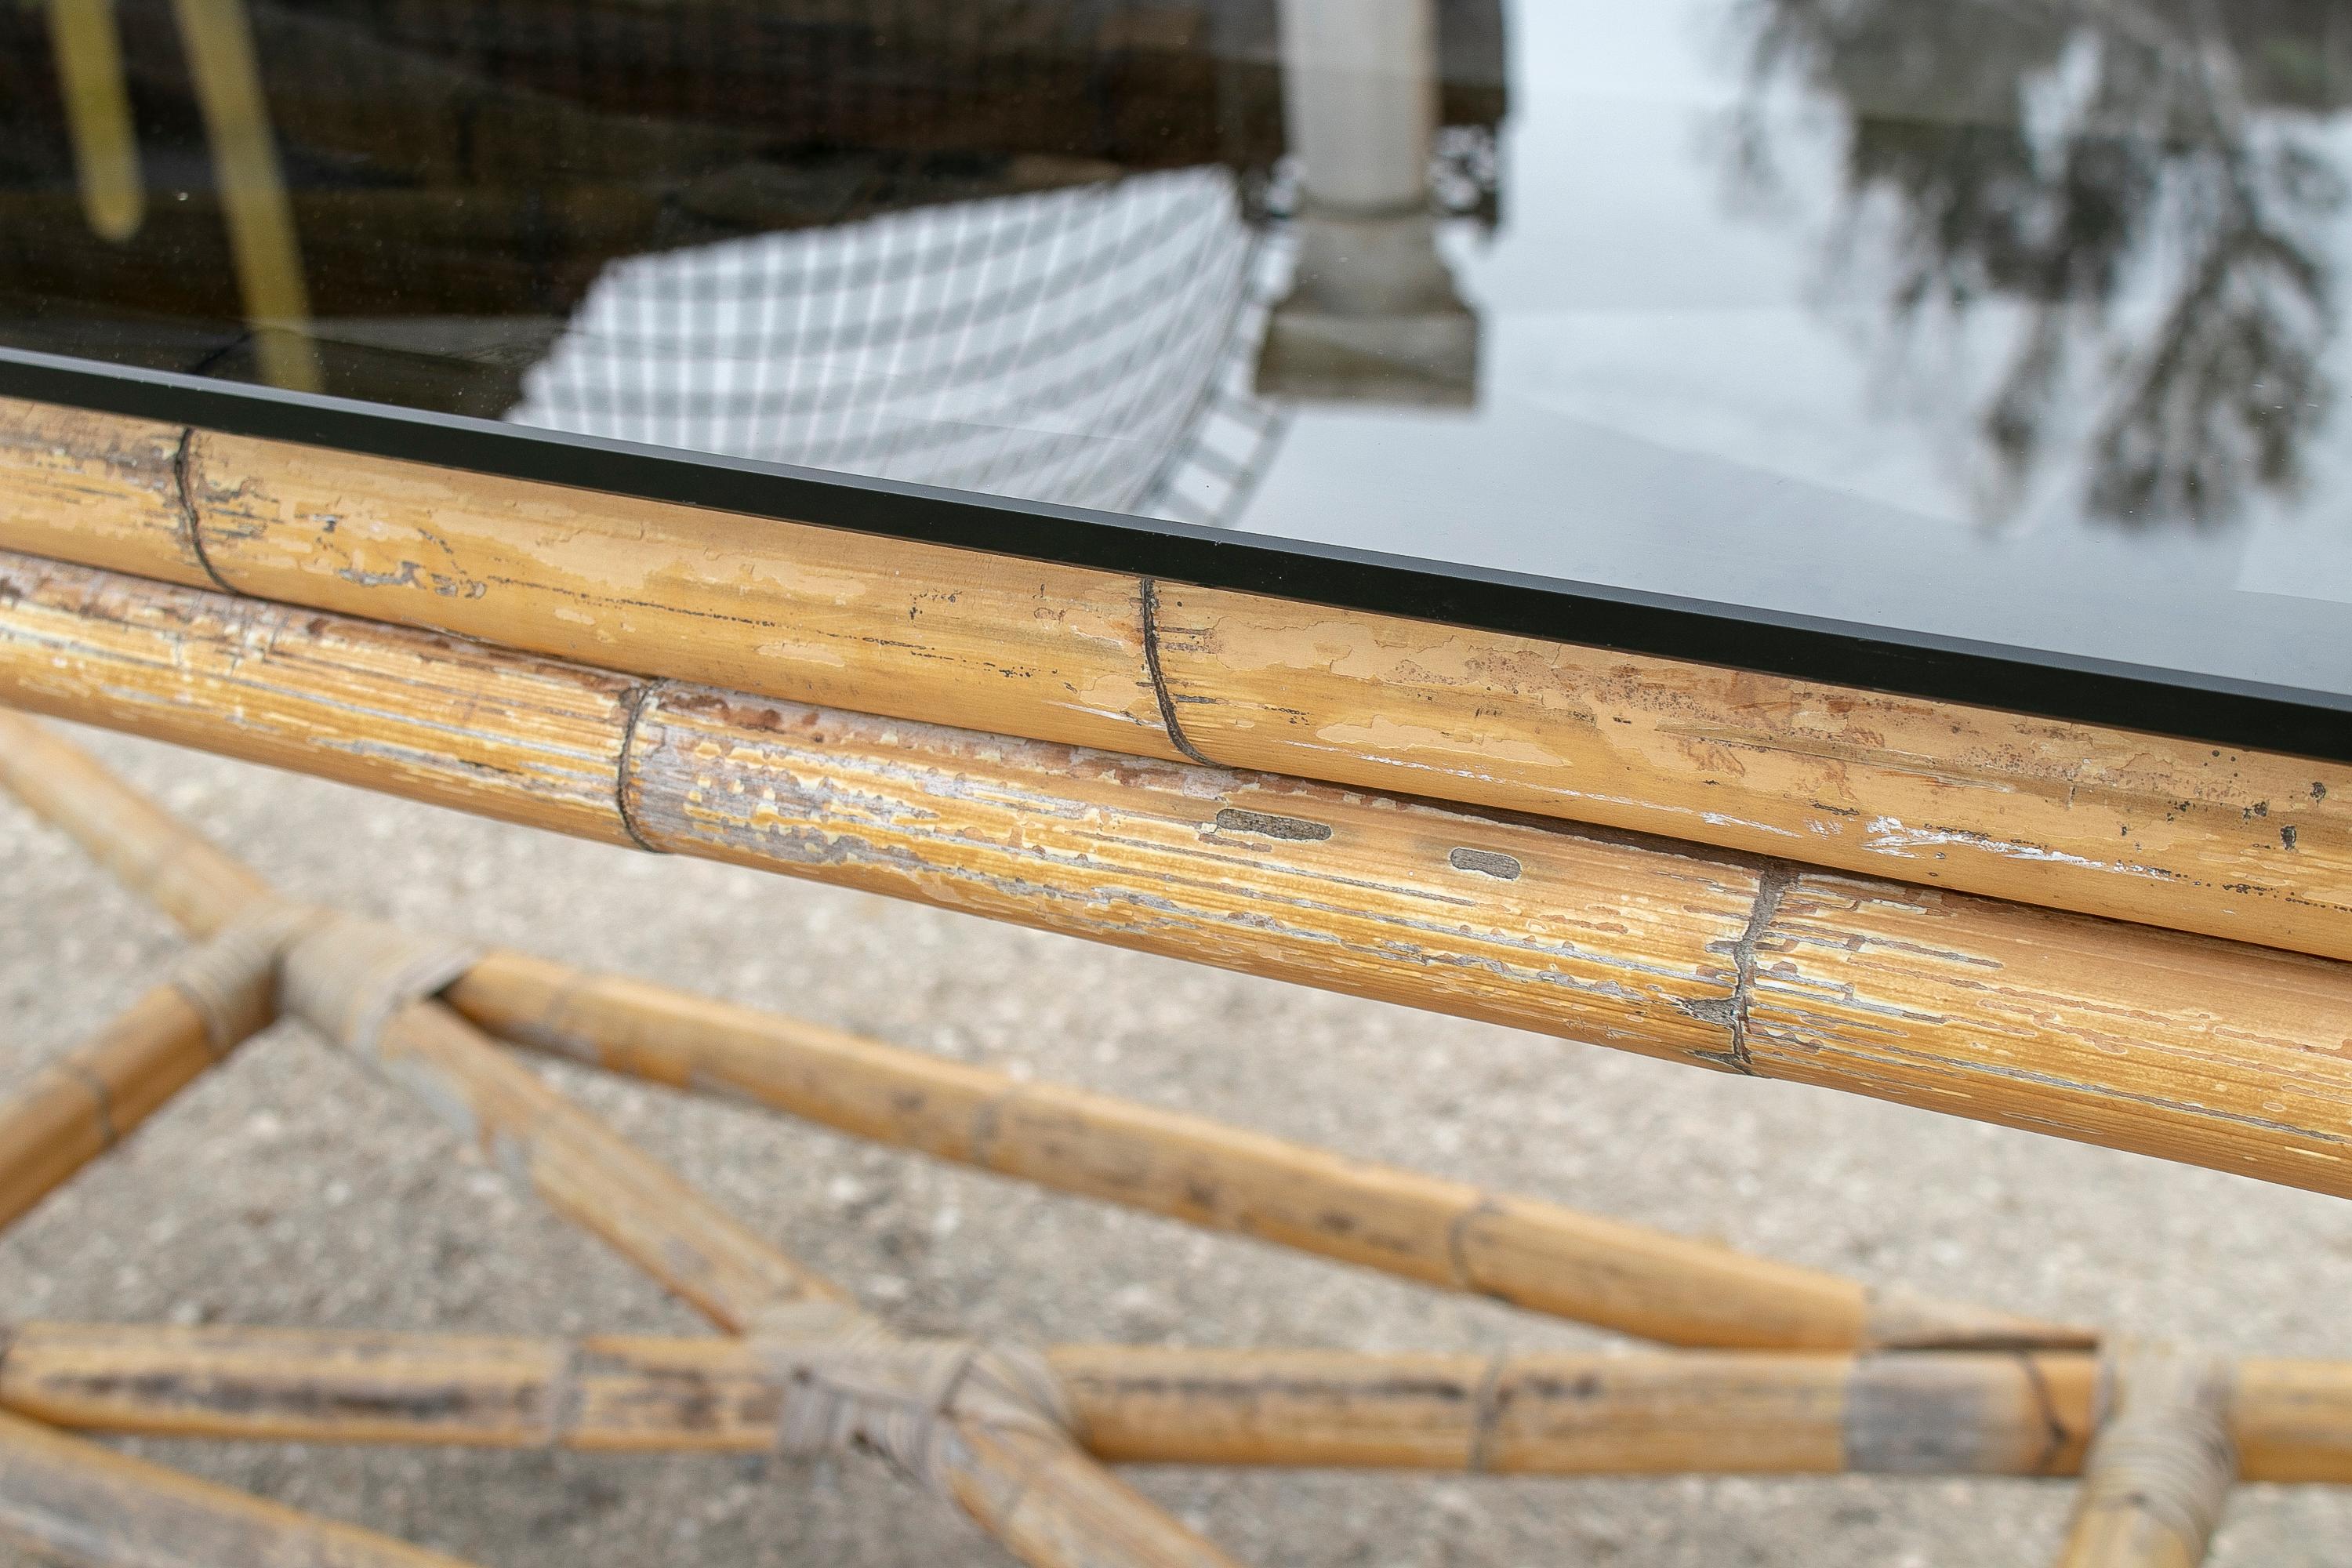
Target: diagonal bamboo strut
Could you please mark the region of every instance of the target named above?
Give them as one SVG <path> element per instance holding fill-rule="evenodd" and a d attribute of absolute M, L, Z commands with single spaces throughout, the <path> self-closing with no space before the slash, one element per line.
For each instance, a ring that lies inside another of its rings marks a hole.
<path fill-rule="evenodd" d="M 2089 1344 L 2089 1332 L 1888 1290 L 1527 1199 L 1363 1162 L 1069 1087 L 1030 1081 L 644 983 L 588 974 L 544 961 L 496 951 L 482 957 L 446 994 L 451 1005 L 485 1029 L 518 1044 L 663 1084 L 737 1097 L 856 1135 L 1021 1179 L 1551 1313 L 1675 1344 L 1822 1349 Z"/>
<path fill-rule="evenodd" d="M 488 953 L 446 993 L 450 1005 L 491 1033 L 671 1084 L 723 1089 L 852 1133 L 1045 1184 L 1671 1342 L 1764 1348 L 2088 1344 L 2088 1332 L 1887 1290 L 1514 1196 L 1366 1163 L 1099 1095 L 1034 1083 L 637 983 L 595 977 L 516 954 Z M 99 854 L 160 888 L 212 889 L 181 901 L 206 919 L 259 895 L 260 884 L 71 746 L 32 721 L 0 711 L 0 778 Z M 723 1317 L 727 1300 L 672 1280 L 673 1287 Z M 114 835 L 119 825 L 138 847 L 126 856 Z"/>
<path fill-rule="evenodd" d="M 88 1038 L 40 1069 L 0 1104 L 0 1229 L 4 1229 L 94 1159 L 106 1152 L 217 1060 L 203 1014 L 173 985 L 157 985 Z"/>
<path fill-rule="evenodd" d="M 1105 1462 L 1454 1470 L 1559 1474 L 1750 1473 L 2066 1476 L 2081 1471 L 2093 1430 L 2099 1368 L 2090 1352 L 1675 1352 L 1470 1354 L 1160 1349 L 1076 1345 L 1048 1352 L 1085 1443 Z M 37 1322 L 20 1325 L 0 1357 L 0 1406 L 53 1425 L 92 1431 L 249 1440 L 562 1448 L 586 1451 L 772 1451 L 787 1381 L 754 1342 L 625 1335 L 564 1339 L 211 1326 L 189 1328 Z M 2246 1481 L 2352 1483 L 2352 1363 L 2251 1359 L 2239 1364 L 2221 1417 Z"/>
<path fill-rule="evenodd" d="M 724 859 L 1201 962 L 1762 1078 L 1811 1084 L 2352 1196 L 2352 1064 L 2337 1047 L 2352 1026 L 2352 964 L 1719 853 L 1286 778 L 1086 751 L 614 674 L 383 626 L 0 552 L 0 700 L 594 839 Z"/>
<path fill-rule="evenodd" d="M 383 1069 L 479 1143 L 486 1154 L 559 1212 L 595 1234 L 725 1328 L 740 1331 L 792 1320 L 792 1309 L 816 1303 L 864 1331 L 858 1349 L 878 1337 L 831 1284 L 803 1268 L 546 1084 L 441 1003 L 427 998 L 398 1006 L 368 1044 Z M 949 1401 L 966 1382 L 961 1374 L 935 1395 L 950 1426 L 933 1479 L 977 1522 L 1034 1568 L 1218 1568 L 1230 1561 L 1086 1458 L 1064 1434 L 1033 1424 L 982 1418 Z M 359 926 L 327 928 L 327 949 L 314 954 L 321 983 L 358 993 L 375 980 Z M 126 786 L 90 767 L 80 771 L 79 783 L 100 794 L 129 793 Z M 310 938 L 291 952 L 289 965 L 304 964 Z M 309 985 L 289 972 L 280 985 L 290 994 Z M 104 833 L 103 812 L 77 819 Z"/>
<path fill-rule="evenodd" d="M 2232 1429 L 2236 1369 L 2218 1357 L 2158 1343 L 2128 1342 L 2113 1350 L 2101 1367 L 2100 1402 L 2105 1408 L 2090 1447 L 2058 1568 L 2194 1568 L 2203 1561 L 2241 1465 Z"/>
<path fill-rule="evenodd" d="M 320 1519 L 113 1452 L 12 1415 L 0 1415 L 0 1540 L 12 1540 L 43 1554 L 86 1568 L 462 1568 L 454 1560 L 359 1528 Z"/>

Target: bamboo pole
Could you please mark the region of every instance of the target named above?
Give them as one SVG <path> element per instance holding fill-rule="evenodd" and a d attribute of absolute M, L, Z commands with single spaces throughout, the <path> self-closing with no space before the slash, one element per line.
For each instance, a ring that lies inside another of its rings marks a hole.
<path fill-rule="evenodd" d="M 323 1568 L 462 1568 L 454 1560 L 359 1528 L 314 1518 L 59 1434 L 12 1415 L 0 1415 L 0 1536 L 53 1558 L 86 1568 L 261 1568 L 305 1564 Z"/>
<path fill-rule="evenodd" d="M 144 192 L 123 64 L 120 34 L 111 0 L 48 0 L 49 21 L 62 101 L 73 146 L 79 189 L 87 223 L 100 238 L 120 242 L 136 234 L 143 216 Z"/>
<path fill-rule="evenodd" d="M 528 1190 L 623 1254 L 725 1329 L 790 1334 L 795 1309 L 814 1304 L 835 1314 L 829 1333 L 855 1327 L 849 1349 L 873 1356 L 887 1335 L 857 1314 L 841 1290 L 772 1247 L 690 1186 L 555 1091 L 438 1000 L 407 1000 L 375 1026 L 374 1009 L 392 1001 L 411 957 L 396 935 L 345 921 L 299 940 L 281 960 L 279 989 L 289 1009 L 361 1049 Z M 1230 1560 L 1094 1464 L 1052 1422 L 1009 1422 L 948 1401 L 971 1379 L 961 1373 L 916 1419 L 945 1422 L 953 1435 L 937 1447 L 933 1479 L 942 1493 L 1032 1568 L 1230 1568 Z M 75 830 L 105 837 L 111 827 L 104 812 L 76 816 Z M 130 792 L 110 779 L 89 792 L 98 801 Z"/>
<path fill-rule="evenodd" d="M 2163 1345 L 2134 1342 L 2117 1348 L 2102 1367 L 2104 1412 L 2088 1453 L 2058 1568 L 2194 1568 L 2203 1561 L 2240 1468 L 2231 1432 L 2234 1368 L 2220 1358 Z"/>
<path fill-rule="evenodd" d="M 2352 958 L 2352 768 L 2151 735 L 1051 564 L 211 432 L 186 432 L 187 509 L 152 510 L 135 494 L 110 509 L 56 477 L 76 468 L 115 486 L 149 426 L 19 402 L 0 405 L 0 466 L 16 501 L 0 519 L 0 545 L 183 583 L 199 544 L 228 587 L 273 600 L 469 637 L 653 677 L 716 683 L 762 695 L 1127 752 L 1299 774 L 1366 789 L 1526 811 L 2339 958 Z"/>
<path fill-rule="evenodd" d="M 1471 1354 L 1166 1349 L 1077 1345 L 1049 1351 L 1086 1447 L 1103 1462 L 1580 1475 L 1693 1473 L 2074 1476 L 2092 1438 L 2098 1367 L 2089 1352 L 1676 1352 Z M 240 1440 L 753 1453 L 775 1447 L 782 1384 L 774 1363 L 751 1341 L 624 1336 L 559 1339 L 209 1326 L 193 1329 L 38 1322 L 20 1326 L 0 1364 L 0 1406 L 56 1426 L 97 1432 Z M 2352 1363 L 2252 1360 L 2241 1363 L 2226 1415 L 2245 1481 L 2352 1483 Z"/>
<path fill-rule="evenodd" d="M 1891 1291 L 1526 1199 L 1362 1162 L 1065 1086 L 1026 1080 L 639 982 L 594 975 L 516 953 L 491 952 L 448 989 L 446 1002 L 476 1025 L 511 1042 L 661 1084 L 739 1098 L 856 1135 L 1069 1192 L 1675 1344 L 1828 1349 L 1881 1346 L 2088 1345 L 2089 1332 Z"/>
<path fill-rule="evenodd" d="M 473 1025 L 527 1045 L 682 1088 L 716 1088 L 857 1134 L 1045 1184 L 1675 1343 L 1788 1348 L 2084 1346 L 2089 1332 L 1853 1282 L 1535 1202 L 1361 1163 L 1100 1095 L 1039 1084 L 638 983 L 592 976 L 514 953 L 478 956 L 444 995 Z M 154 867 L 196 868 L 198 886 L 215 889 L 189 916 L 215 922 L 267 897 L 263 884 L 78 751 L 31 721 L 0 711 L 0 742 L 14 741 L 0 775 L 100 856 L 125 864 L 131 880 L 159 894 L 178 885 Z M 520 1069 L 465 1053 L 467 1082 L 436 1086 L 436 1100 L 471 1105 L 470 1120 L 526 1174 L 538 1171 L 541 1129 L 570 1128 L 544 1170 L 541 1195 L 584 1222 L 620 1211 L 615 1195 L 583 1200 L 566 1173 L 614 1167 L 609 1142 Z M 716 1283 L 681 1276 L 671 1286 L 738 1328 L 793 1284 L 744 1269 L 741 1237 L 707 1245 L 659 1235 L 633 1251 L 648 1268 L 707 1254 L 737 1261 L 716 1268 Z M 629 1206 L 643 1215 L 630 1228 L 657 1227 L 683 1212 L 675 1191 L 656 1184 Z M 394 1055 L 445 1043 L 430 1015 L 394 1032 Z M 519 1108 L 492 1116 L 485 1099 Z"/>
<path fill-rule="evenodd" d="M 165 984 L 145 993 L 130 1008 L 56 1060 L 42 1067 L 0 1104 L 0 1230 L 14 1223 L 47 1194 L 115 1144 L 217 1060 L 205 1017 L 177 987 Z"/>
<path fill-rule="evenodd" d="M 0 709 L 0 784 L 37 815 L 61 829 L 133 893 L 152 902 L 194 938 L 209 938 L 268 892 L 263 880 L 122 783 L 84 752 L 21 715 Z"/>
<path fill-rule="evenodd" d="M 1748 1074 L 1815 1084 L 2340 1194 L 2352 1194 L 2352 970 L 2336 963 L 2129 925 L 1310 784 L 1009 740 L 681 686 L 634 687 L 619 677 L 407 632 L 18 556 L 0 555 L 0 700 L 546 827 L 751 865 L 1233 968 Z"/>

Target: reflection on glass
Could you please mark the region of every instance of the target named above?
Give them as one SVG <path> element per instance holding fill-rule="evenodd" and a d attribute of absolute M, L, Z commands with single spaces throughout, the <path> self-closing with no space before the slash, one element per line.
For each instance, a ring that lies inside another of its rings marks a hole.
<path fill-rule="evenodd" d="M 2091 452 L 2084 504 L 2108 519 L 2213 522 L 2236 516 L 2252 489 L 2293 492 L 2336 391 L 2321 363 L 2335 326 L 2336 274 L 2324 227 L 2344 201 L 2345 184 L 2321 132 L 2352 90 L 2352 31 L 2336 6 L 2198 0 L 1973 0 L 1933 5 L 1900 0 L 1742 0 L 1757 91 L 1790 78 L 1833 106 L 1842 121 L 1846 214 L 1838 264 L 1883 282 L 1887 332 L 1913 337 L 1994 301 L 2012 302 L 2023 317 L 1979 419 L 1990 510 L 2010 509 L 2064 430 Z M 1768 116 L 1751 105 L 1740 145 L 1742 174 L 1761 184 L 1772 180 Z"/>

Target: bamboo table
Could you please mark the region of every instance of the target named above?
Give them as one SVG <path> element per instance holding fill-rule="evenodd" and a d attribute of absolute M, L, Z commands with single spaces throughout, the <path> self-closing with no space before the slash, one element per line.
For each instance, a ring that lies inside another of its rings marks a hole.
<path fill-rule="evenodd" d="M 2352 589 L 2282 584 L 2252 516 L 2342 498 L 2291 483 L 2326 313 L 2248 323 L 2219 283 L 2183 293 L 2118 411 L 2046 474 L 2021 433 L 2045 361 L 2103 295 L 2029 331 L 1985 417 L 2003 483 L 2041 497 L 2032 527 L 1933 525 L 1946 480 L 1820 395 L 1825 343 L 1800 331 L 1696 350 L 1644 317 L 1637 370 L 1556 331 L 1555 279 L 1632 287 L 1544 226 L 1594 194 L 1557 15 L 1432 0 L 1104 8 L 1036 0 L 1001 37 L 910 4 L 889 26 L 788 0 L 689 11 L 53 3 L 0 71 L 52 73 L 9 100 L 30 174 L 6 189 L 27 237 L 0 258 L 0 701 L 633 849 L 714 858 L 1717 1070 L 1778 1078 L 2352 1197 Z M 2194 1563 L 2235 1480 L 2352 1483 L 2352 1363 L 2224 1359 L 1775 1263 L 651 986 L 290 902 L 35 721 L 0 712 L 0 781 L 188 933 L 187 958 L 124 1014 L 0 1102 L 0 1225 L 24 1214 L 248 1037 L 296 1018 L 411 1089 L 548 1205 L 646 1268 L 721 1332 L 551 1340 L 0 1321 L 0 1530 L 80 1561 L 427 1563 L 431 1556 L 123 1459 L 75 1431 L 633 1450 L 875 1451 L 1039 1568 L 1225 1563 L 1107 1468 L 1129 1464 L 2083 1476 L 2067 1564 Z M 1023 1347 L 902 1335 L 558 1096 L 517 1053 L 537 1052 L 1674 1347 L 1610 1357 Z M 1864 92 L 1849 110 L 1853 210 L 1897 188 L 1932 211 L 1981 173 L 1980 109 L 1927 139 L 1907 185 L 1869 161 L 1916 121 Z M 1928 67 L 2034 78 L 2001 7 L 1888 5 L 1892 34 Z M 2249 64 L 2161 155 L 2173 179 L 2270 154 L 2250 127 L 2284 90 Z M 1752 40 L 1757 77 L 1896 72 L 1799 6 L 1772 12 Z M 2061 33 L 2259 61 L 2319 26 L 2294 5 L 2170 44 L 2086 6 Z M 1721 451 L 1663 461 L 1635 437 L 1653 380 Z M 2035 300 L 2094 241 L 2063 225 L 2044 271 L 1990 284 Z M 1986 233 L 1943 234 L 1945 268 L 1991 267 Z M 1664 264 L 1691 249 L 1635 225 L 1622 254 Z M 2200 542 L 2254 528 L 2232 580 Z M 2210 243 L 2209 281 L 2248 252 L 2234 229 Z"/>

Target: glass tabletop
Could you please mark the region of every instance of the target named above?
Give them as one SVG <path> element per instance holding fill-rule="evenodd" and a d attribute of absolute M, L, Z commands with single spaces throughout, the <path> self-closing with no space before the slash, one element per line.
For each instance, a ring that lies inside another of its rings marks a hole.
<path fill-rule="evenodd" d="M 2326 755 L 2352 756 L 2352 362 L 2342 319 L 2352 238 L 2352 8 L 2316 0 L 54 0 L 0 12 L 0 391 L 1440 619 Z"/>

